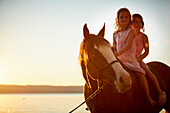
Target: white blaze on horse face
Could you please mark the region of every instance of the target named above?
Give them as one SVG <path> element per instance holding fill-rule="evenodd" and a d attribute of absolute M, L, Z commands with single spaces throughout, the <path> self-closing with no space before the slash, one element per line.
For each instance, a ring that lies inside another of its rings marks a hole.
<path fill-rule="evenodd" d="M 109 63 L 110 63 L 115 60 L 117 60 L 112 51 L 110 45 L 100 45 L 98 48 L 95 44 L 94 47 L 95 48 L 99 50 L 99 51 L 104 57 L 107 61 Z M 115 64 L 111 65 L 115 71 L 115 74 L 118 76 L 124 74 L 122 73 L 129 75 L 123 68 L 120 64 L 121 63 L 113 63 Z"/>
<path fill-rule="evenodd" d="M 116 87 L 121 90 L 118 91 L 122 92 L 121 91 L 125 90 L 124 91 L 128 89 L 129 89 L 128 86 L 131 87 L 131 79 L 129 73 L 125 70 L 124 69 L 121 65 L 120 63 L 115 63 L 110 66 L 114 69 L 116 76 L 115 86 L 116 85 L 118 86 Z M 95 48 L 99 50 L 99 51 L 104 57 L 106 59 L 108 63 L 110 63 L 115 60 L 116 60 L 116 58 L 113 53 L 111 49 L 111 47 L 108 43 L 106 46 L 106 44 L 104 45 L 99 45 L 98 48 L 95 44 L 94 46 Z"/>
<path fill-rule="evenodd" d="M 95 44 L 94 43 L 94 48 L 97 49 L 98 49 L 97 45 Z"/>

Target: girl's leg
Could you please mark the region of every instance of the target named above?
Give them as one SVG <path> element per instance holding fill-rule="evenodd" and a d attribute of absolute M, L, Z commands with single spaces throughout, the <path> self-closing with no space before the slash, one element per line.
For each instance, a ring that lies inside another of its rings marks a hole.
<path fill-rule="evenodd" d="M 154 85 L 155 85 L 159 96 L 158 97 L 158 103 L 159 105 L 163 105 L 166 101 L 166 94 L 164 94 L 160 87 L 156 77 L 155 76 L 150 70 L 146 64 L 142 61 L 141 60 L 140 64 L 142 68 L 146 71 L 148 76 L 152 81 Z"/>
<path fill-rule="evenodd" d="M 150 70 L 147 66 L 142 60 L 140 63 L 140 64 L 142 68 L 146 71 L 148 76 L 152 81 L 153 83 L 156 87 L 158 94 L 159 95 L 163 94 L 162 93 L 162 90 L 161 90 L 158 82 L 156 77 L 155 76 Z"/>
<path fill-rule="evenodd" d="M 156 104 L 156 101 L 152 100 L 150 94 L 148 84 L 144 74 L 139 72 L 136 72 L 137 77 L 142 88 L 146 96 L 147 101 L 153 106 Z"/>

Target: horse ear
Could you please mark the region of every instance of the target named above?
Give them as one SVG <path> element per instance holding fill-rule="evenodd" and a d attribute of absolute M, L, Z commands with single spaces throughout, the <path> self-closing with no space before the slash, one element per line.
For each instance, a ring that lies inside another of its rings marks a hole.
<path fill-rule="evenodd" d="M 105 33 L 105 22 L 103 27 L 98 34 L 98 36 L 104 37 Z"/>
<path fill-rule="evenodd" d="M 87 24 L 85 24 L 83 28 L 83 31 L 84 39 L 87 39 L 89 35 L 89 31 L 87 27 Z"/>

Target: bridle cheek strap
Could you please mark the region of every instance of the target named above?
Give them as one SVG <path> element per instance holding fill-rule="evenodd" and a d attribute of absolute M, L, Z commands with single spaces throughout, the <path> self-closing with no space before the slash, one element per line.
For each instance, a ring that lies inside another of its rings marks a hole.
<path fill-rule="evenodd" d="M 100 86 L 99 75 L 99 73 L 108 67 L 117 62 L 120 62 L 117 60 L 115 60 L 109 63 L 103 67 L 99 69 L 90 59 L 89 61 L 97 70 L 97 85 L 99 90 Z M 88 71 L 87 66 L 86 67 L 86 74 L 90 75 Z M 88 79 L 89 84 L 90 82 Z M 90 84 L 88 85 L 91 86 Z"/>

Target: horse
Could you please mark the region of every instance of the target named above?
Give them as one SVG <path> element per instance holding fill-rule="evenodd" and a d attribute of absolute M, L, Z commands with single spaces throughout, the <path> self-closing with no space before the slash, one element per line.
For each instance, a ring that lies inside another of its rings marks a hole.
<path fill-rule="evenodd" d="M 82 71 L 83 78 L 85 79 L 84 91 L 84 95 L 85 99 L 92 95 L 99 87 L 104 86 L 104 87 L 101 91 L 88 101 L 86 103 L 91 113 L 158 113 L 164 108 L 168 112 L 170 112 L 170 101 L 168 100 L 170 97 L 170 84 L 169 86 L 170 78 L 170 67 L 164 63 L 158 62 L 151 62 L 147 64 L 150 69 L 156 76 L 160 85 L 161 89 L 166 92 L 167 99 L 166 103 L 162 106 L 151 106 L 145 98 L 145 95 L 136 77 L 133 72 L 128 69 L 115 57 L 113 53 L 111 44 L 104 38 L 105 30 L 105 23 L 104 25 L 97 35 L 90 34 L 86 23 L 83 28 L 83 33 L 84 37 L 83 41 L 80 46 L 79 59 Z M 158 95 L 155 88 L 147 78 L 151 96 L 156 101 Z"/>

